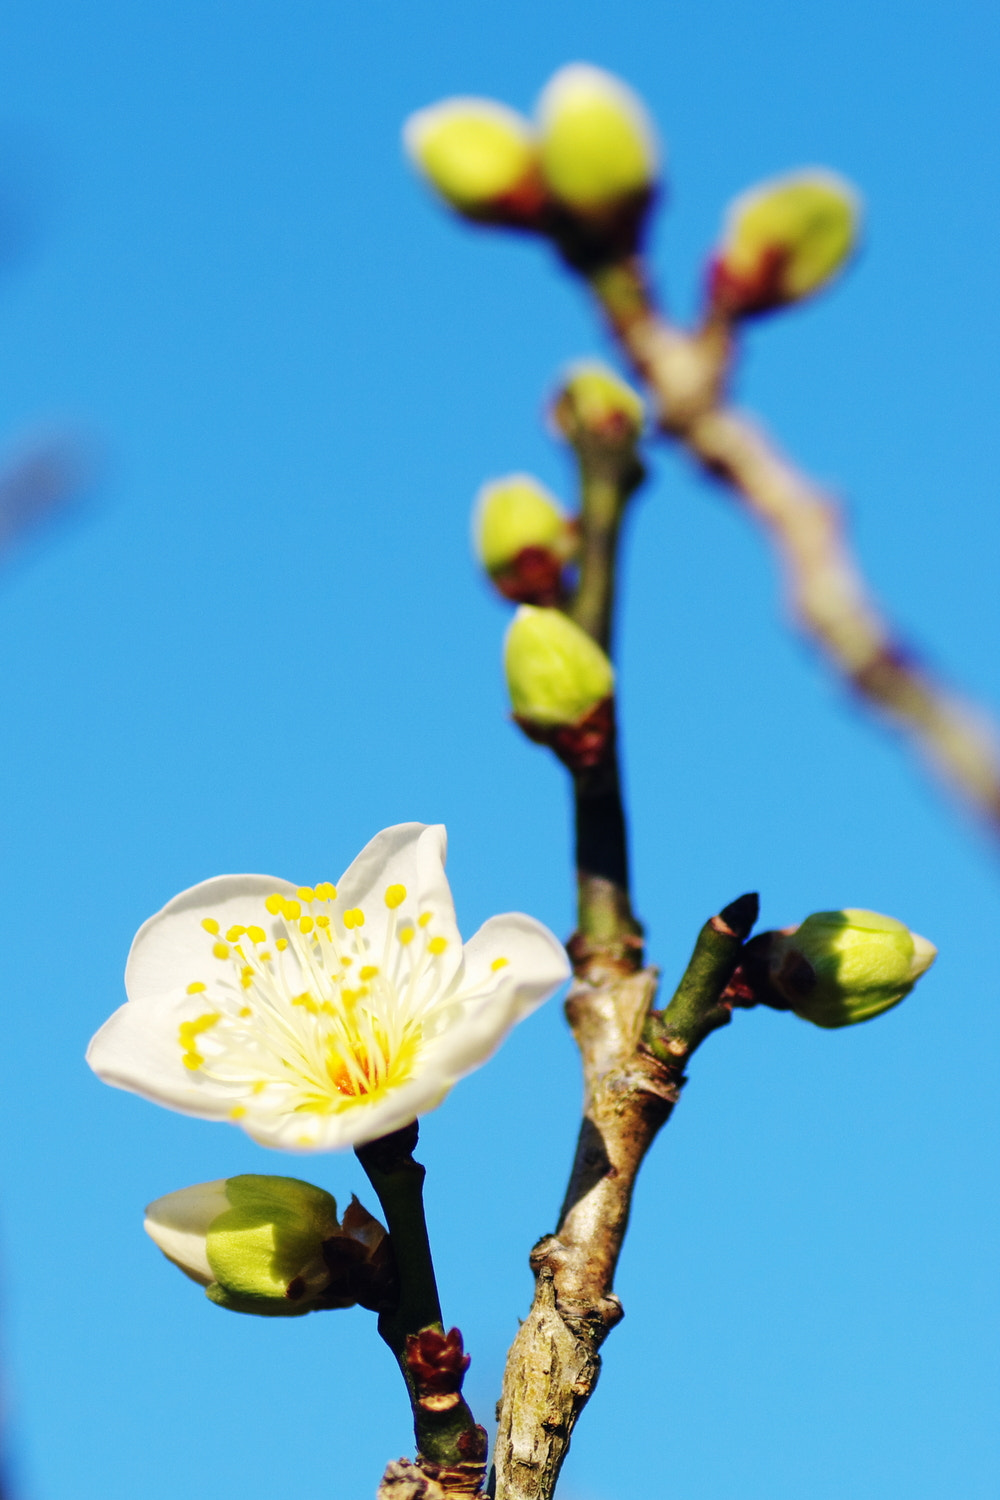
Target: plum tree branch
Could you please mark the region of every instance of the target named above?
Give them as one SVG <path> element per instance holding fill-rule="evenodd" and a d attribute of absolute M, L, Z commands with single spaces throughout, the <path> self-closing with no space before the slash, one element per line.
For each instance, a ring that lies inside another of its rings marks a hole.
<path fill-rule="evenodd" d="M 662 432 L 679 443 L 705 472 L 719 480 L 769 535 L 787 576 L 793 606 L 801 625 L 840 676 L 868 703 L 885 715 L 983 818 L 994 834 L 1000 835 L 1000 763 L 996 732 L 987 720 L 929 673 L 875 603 L 849 547 L 839 506 L 791 463 L 750 419 L 726 404 L 725 389 L 732 363 L 731 326 L 713 318 L 691 335 L 678 330 L 659 312 L 641 259 L 634 257 L 592 271 L 587 280 L 618 344 L 655 399 L 657 420 Z"/>

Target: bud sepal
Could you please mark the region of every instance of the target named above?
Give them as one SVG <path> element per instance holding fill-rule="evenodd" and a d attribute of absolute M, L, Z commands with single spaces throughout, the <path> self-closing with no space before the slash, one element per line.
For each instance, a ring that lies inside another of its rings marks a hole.
<path fill-rule="evenodd" d="M 523 605 L 517 612 L 505 639 L 504 662 L 513 717 L 530 739 L 549 745 L 572 770 L 597 765 L 608 755 L 614 734 L 614 669 L 606 654 L 587 633 L 559 610 Z"/>

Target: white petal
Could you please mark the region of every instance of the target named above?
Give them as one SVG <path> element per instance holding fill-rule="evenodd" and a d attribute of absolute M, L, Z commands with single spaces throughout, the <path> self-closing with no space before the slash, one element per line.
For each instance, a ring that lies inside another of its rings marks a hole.
<path fill-rule="evenodd" d="M 226 1191 L 226 1178 L 200 1184 L 166 1195 L 148 1206 L 143 1227 L 167 1258 L 193 1279 L 205 1286 L 215 1279 L 206 1254 L 206 1237 L 210 1224 L 230 1206 Z"/>
<path fill-rule="evenodd" d="M 255 1115 L 249 1103 L 247 1116 L 239 1122 L 247 1134 L 261 1145 L 294 1152 L 324 1152 L 355 1147 L 393 1132 L 433 1109 L 443 1100 L 454 1080 L 444 1080 L 439 1070 L 421 1066 L 417 1076 L 373 1103 L 362 1103 L 328 1115 L 298 1113 L 267 1117 Z"/>
<path fill-rule="evenodd" d="M 182 994 L 135 997 L 117 1010 L 92 1038 L 85 1058 L 92 1069 L 103 1081 L 184 1113 L 210 1119 L 225 1118 L 234 1100 L 233 1092 L 184 1067 L 178 1035 L 179 1024 L 205 1011 L 205 997 Z"/>
<path fill-rule="evenodd" d="M 270 930 L 272 921 L 262 905 L 267 896 L 278 891 L 293 897 L 297 888 L 289 882 L 265 875 L 221 875 L 189 888 L 171 900 L 139 929 L 131 948 L 126 967 L 125 984 L 130 999 L 182 989 L 193 980 L 210 978 L 210 937 L 199 925 L 204 917 L 215 917 L 224 933 L 229 926 L 258 924 Z"/>

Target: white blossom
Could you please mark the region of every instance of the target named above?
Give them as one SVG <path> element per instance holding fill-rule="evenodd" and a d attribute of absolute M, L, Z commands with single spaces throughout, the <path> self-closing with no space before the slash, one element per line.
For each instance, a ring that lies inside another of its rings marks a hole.
<path fill-rule="evenodd" d="M 552 933 L 531 917 L 514 912 L 489 919 L 463 947 L 444 870 L 445 828 L 411 823 L 385 829 L 366 846 L 338 883 L 303 887 L 262 875 L 220 875 L 180 894 L 144 924 L 134 940 L 126 968 L 127 1002 L 99 1029 L 87 1052 L 88 1063 L 103 1080 L 186 1114 L 235 1122 L 260 1144 L 293 1151 L 331 1150 L 361 1144 L 401 1127 L 439 1104 L 456 1081 L 488 1059 L 512 1026 L 550 996 L 569 975 L 565 950 Z"/>

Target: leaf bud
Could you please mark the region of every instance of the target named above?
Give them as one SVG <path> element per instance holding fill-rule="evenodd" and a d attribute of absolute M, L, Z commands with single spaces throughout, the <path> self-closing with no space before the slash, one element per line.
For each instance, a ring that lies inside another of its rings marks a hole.
<path fill-rule="evenodd" d="M 579 62 L 562 68 L 553 76 L 540 97 L 537 110 L 543 176 L 553 196 L 576 215 L 601 219 L 616 215 L 624 203 L 649 197 L 656 183 L 659 156 L 654 130 L 642 101 L 623 82 L 604 70 Z"/>
<path fill-rule="evenodd" d="M 531 225 L 546 199 L 539 175 L 537 143 L 531 123 L 506 106 L 488 99 L 454 98 L 416 112 L 404 126 L 404 143 L 411 160 L 438 193 L 461 215 L 481 222 Z"/>
<path fill-rule="evenodd" d="M 899 1003 L 935 960 L 937 948 L 896 920 L 870 910 L 850 909 L 813 913 L 797 929 L 769 935 L 768 976 L 771 986 L 795 1014 L 824 1028 L 838 1028 L 868 1020 Z"/>
<path fill-rule="evenodd" d="M 550 746 L 572 771 L 577 772 L 603 763 L 614 740 L 614 670 L 606 654 L 586 633 L 559 610 L 522 605 L 507 631 L 504 652 L 505 669 L 514 719 L 530 739 Z"/>
<path fill-rule="evenodd" d="M 638 393 L 611 369 L 599 361 L 581 361 L 570 367 L 552 405 L 552 418 L 558 431 L 576 448 L 596 444 L 604 447 L 633 450 L 641 436 L 645 419 L 645 405 Z"/>
<path fill-rule="evenodd" d="M 386 1305 L 394 1293 L 394 1269 L 387 1234 L 382 1225 L 353 1198 L 340 1223 L 334 1198 L 323 1190 L 295 1178 L 246 1174 L 186 1188 L 162 1197 L 147 1208 L 144 1228 L 167 1258 L 205 1289 L 210 1300 L 235 1311 L 274 1316 L 294 1316 L 318 1309 Z"/>
<path fill-rule="evenodd" d="M 562 593 L 562 571 L 577 549 L 576 527 L 551 493 L 529 474 L 514 474 L 483 486 L 478 495 L 473 520 L 473 544 L 477 556 L 501 594 L 517 602 L 550 605 L 558 601 Z"/>
<path fill-rule="evenodd" d="M 716 253 L 709 270 L 709 297 L 714 308 L 730 318 L 764 312 L 809 297 L 828 283 L 844 265 L 857 241 L 860 200 L 851 185 L 833 173 L 816 169 L 774 179 L 747 191 L 733 202 L 728 213 L 721 246 Z"/>

